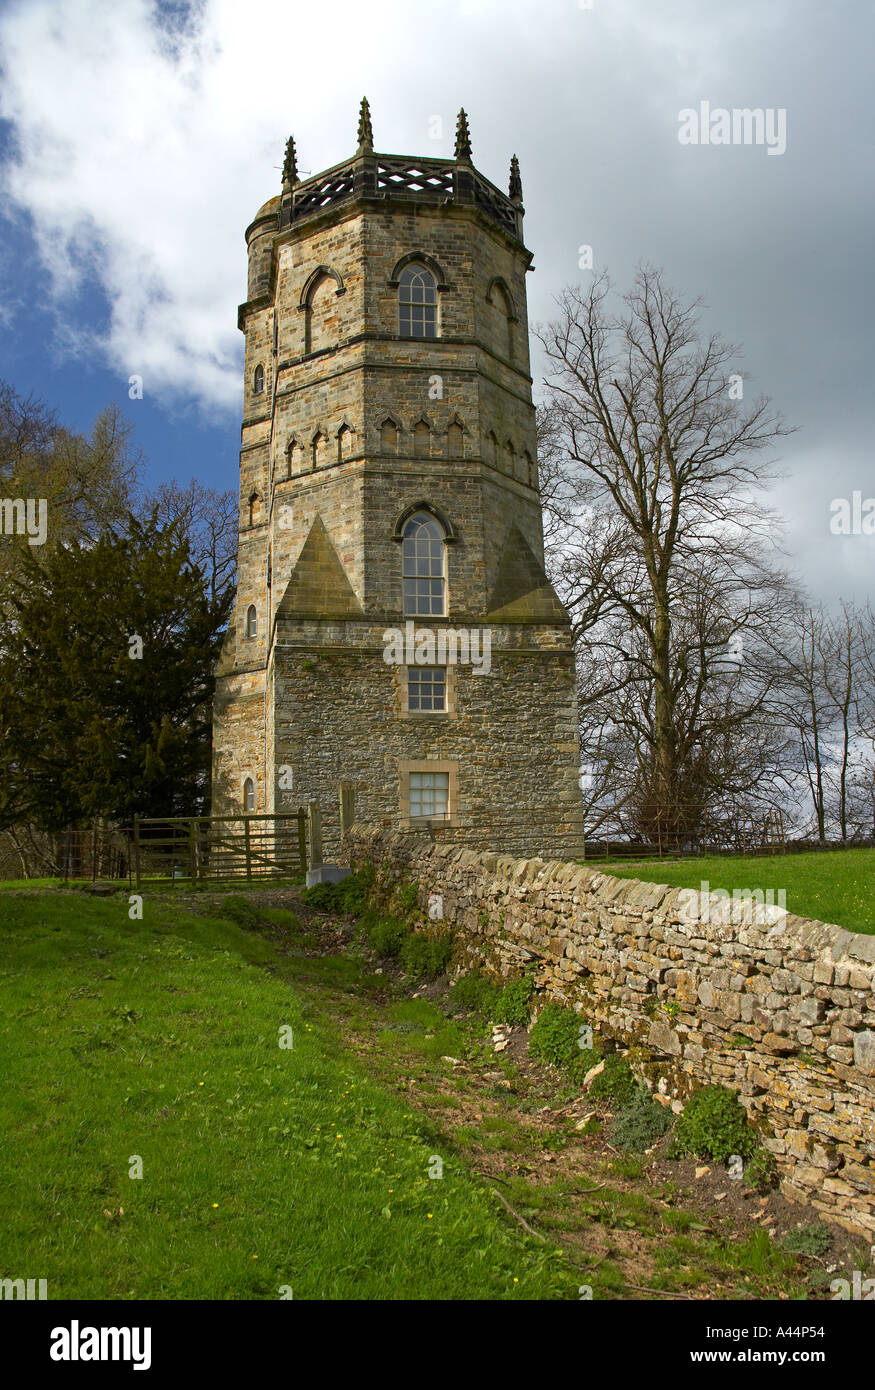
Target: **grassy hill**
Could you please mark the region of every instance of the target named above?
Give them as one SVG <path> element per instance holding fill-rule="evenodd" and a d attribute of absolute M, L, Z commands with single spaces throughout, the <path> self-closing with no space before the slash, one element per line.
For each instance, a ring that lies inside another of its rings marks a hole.
<path fill-rule="evenodd" d="M 129 920 L 127 896 L 100 901 L 76 893 L 27 893 L 0 895 L 0 1063 L 3 1071 L 0 1197 L 4 1276 L 47 1278 L 50 1298 L 311 1299 L 487 1299 L 577 1297 L 578 1277 L 560 1255 L 500 1215 L 486 1192 L 396 1094 L 372 1080 L 288 983 L 285 957 L 270 941 L 221 918 L 198 917 L 146 898 L 144 921 Z M 442 1157 L 443 1177 L 432 1178 L 435 1156 Z M 339 956 L 337 970 L 353 969 L 353 963 Z"/>

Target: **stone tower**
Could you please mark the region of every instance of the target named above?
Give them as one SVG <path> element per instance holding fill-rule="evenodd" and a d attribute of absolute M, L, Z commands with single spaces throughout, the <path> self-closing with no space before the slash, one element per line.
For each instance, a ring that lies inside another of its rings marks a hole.
<path fill-rule="evenodd" d="M 293 139 L 287 144 L 281 193 L 264 204 L 247 230 L 248 292 L 237 321 L 245 336 L 245 379 L 240 466 L 239 571 L 236 605 L 218 667 L 214 715 L 214 814 L 289 810 L 314 799 L 321 804 L 327 848 L 336 847 L 340 787 L 353 788 L 357 823 L 412 828 L 498 852 L 570 854 L 582 839 L 575 673 L 569 619 L 545 575 L 524 282 L 532 259 L 522 240 L 522 189 L 515 156 L 507 196 L 474 169 L 466 113 L 459 113 L 454 158 L 411 158 L 375 153 L 367 101 L 362 102 L 356 155 L 319 175 L 299 180 Z"/>

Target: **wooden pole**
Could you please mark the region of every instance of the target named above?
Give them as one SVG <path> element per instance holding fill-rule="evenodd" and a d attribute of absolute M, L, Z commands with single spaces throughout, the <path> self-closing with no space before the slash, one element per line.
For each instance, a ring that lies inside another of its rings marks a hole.
<path fill-rule="evenodd" d="M 249 819 L 247 815 L 244 819 L 245 845 L 246 874 L 247 880 L 251 880 L 251 851 L 250 836 Z"/>
<path fill-rule="evenodd" d="M 141 885 L 141 868 L 140 845 L 140 832 L 139 815 L 134 815 L 134 846 L 135 876 L 136 888 L 139 893 Z"/>
<path fill-rule="evenodd" d="M 299 808 L 297 815 L 298 843 L 299 851 L 300 865 L 301 871 L 306 871 L 307 865 L 307 841 L 306 837 L 307 825 L 307 816 L 306 812 L 303 808 Z"/>
<path fill-rule="evenodd" d="M 322 856 L 321 813 L 318 802 L 310 800 L 307 806 L 310 843 L 310 868 L 317 866 L 323 862 Z"/>
<path fill-rule="evenodd" d="M 198 874 L 197 857 L 197 837 L 196 822 L 193 818 L 189 823 L 190 876 L 193 882 L 196 882 Z"/>
<path fill-rule="evenodd" d="M 340 823 L 342 836 L 353 826 L 355 814 L 354 809 L 354 787 L 347 783 L 342 783 L 340 789 Z"/>

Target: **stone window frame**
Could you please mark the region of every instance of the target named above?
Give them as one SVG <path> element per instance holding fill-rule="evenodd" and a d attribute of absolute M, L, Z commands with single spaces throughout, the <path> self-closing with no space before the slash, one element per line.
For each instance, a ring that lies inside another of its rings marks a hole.
<path fill-rule="evenodd" d="M 243 781 L 243 804 L 244 814 L 255 814 L 257 807 L 257 792 L 255 780 L 252 776 L 246 776 Z"/>
<path fill-rule="evenodd" d="M 253 395 L 259 395 L 264 393 L 265 385 L 265 373 L 263 364 L 258 363 L 254 369 L 253 378 Z"/>
<path fill-rule="evenodd" d="M 409 705 L 409 666 L 403 665 L 398 668 L 399 717 L 408 720 L 445 720 L 458 718 L 456 665 L 448 665 L 441 667 L 439 663 L 435 663 L 427 668 L 417 666 L 413 669 L 443 669 L 445 673 L 445 708 L 441 710 L 410 710 Z"/>
<path fill-rule="evenodd" d="M 246 640 L 252 640 L 258 637 L 258 617 L 256 605 L 250 604 L 247 608 L 244 628 Z"/>
<path fill-rule="evenodd" d="M 458 775 L 459 763 L 457 759 L 424 759 L 420 760 L 400 760 L 398 765 L 399 771 L 399 807 L 402 826 L 406 828 L 426 827 L 433 819 L 436 824 L 451 826 L 459 824 Z M 448 794 L 448 815 L 444 818 L 410 817 L 410 773 L 449 773 Z"/>

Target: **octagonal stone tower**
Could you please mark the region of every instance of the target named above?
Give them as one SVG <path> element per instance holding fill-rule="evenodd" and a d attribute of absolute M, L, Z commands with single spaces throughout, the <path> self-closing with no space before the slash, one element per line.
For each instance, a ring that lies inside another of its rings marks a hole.
<path fill-rule="evenodd" d="M 240 480 L 238 596 L 218 667 L 214 715 L 213 814 L 283 811 L 316 799 L 322 807 L 326 849 L 336 848 L 339 789 L 353 788 L 357 823 L 419 829 L 478 848 L 565 856 L 582 843 L 575 672 L 569 619 L 545 575 L 528 344 L 525 276 L 532 258 L 522 242 L 523 196 L 515 157 L 507 197 L 473 168 L 466 115 L 460 112 L 453 160 L 375 154 L 367 101 L 362 102 L 356 156 L 304 182 L 298 179 L 293 139 L 287 146 L 281 193 L 264 204 L 247 230 L 248 296 L 237 317 L 246 341 Z"/>

